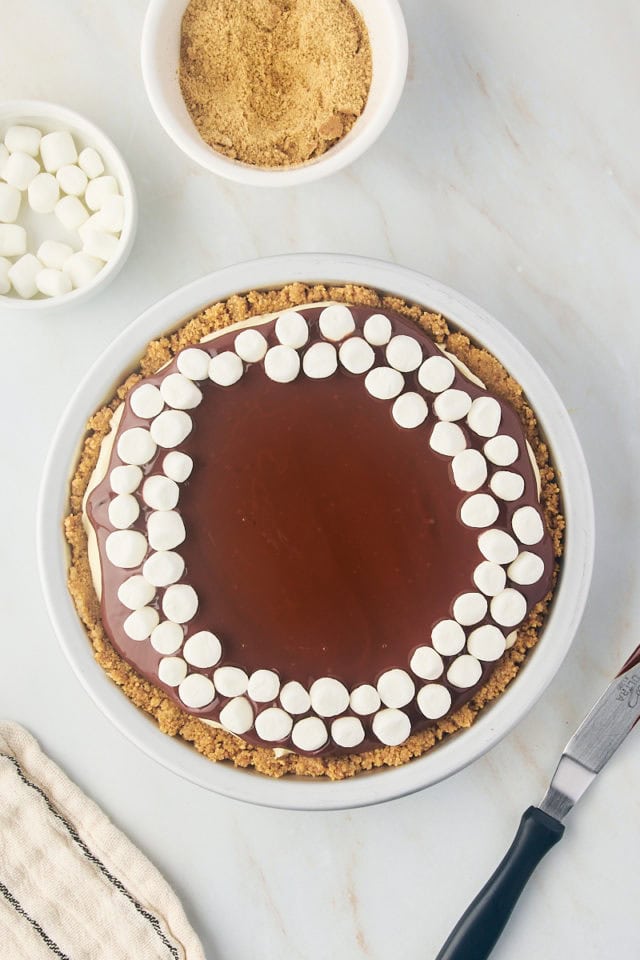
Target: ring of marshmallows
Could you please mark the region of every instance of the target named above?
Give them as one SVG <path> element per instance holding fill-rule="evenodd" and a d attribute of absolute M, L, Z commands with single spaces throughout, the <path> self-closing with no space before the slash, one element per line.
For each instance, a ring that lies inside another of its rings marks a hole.
<path fill-rule="evenodd" d="M 321 749 L 329 739 L 342 748 L 354 748 L 365 739 L 362 717 L 369 717 L 374 738 L 390 747 L 404 742 L 411 733 L 410 716 L 402 709 L 415 699 L 422 716 L 436 721 L 449 711 L 453 698 L 442 677 L 458 688 L 471 688 L 482 678 L 482 663 L 497 661 L 516 640 L 516 628 L 527 616 L 527 599 L 516 587 L 540 581 L 545 570 L 542 558 L 527 548 L 544 540 L 542 515 L 532 505 L 517 506 L 526 488 L 523 476 L 513 468 L 520 452 L 516 439 L 499 431 L 503 412 L 498 401 L 489 395 L 472 399 L 466 391 L 452 388 L 457 369 L 448 355 L 424 357 L 419 341 L 407 335 L 393 335 L 390 320 L 380 313 L 368 317 L 360 337 L 349 307 L 336 304 L 323 308 L 318 321 L 323 340 L 308 345 L 309 327 L 304 317 L 293 309 L 280 314 L 274 325 L 279 344 L 269 348 L 262 332 L 252 327 L 237 333 L 233 349 L 213 355 L 198 347 L 183 349 L 157 385 L 142 382 L 129 396 L 131 411 L 149 425 L 125 429 L 117 438 L 116 450 L 120 463 L 110 470 L 109 520 L 115 529 L 106 537 L 106 561 L 121 569 L 143 568 L 123 582 L 117 592 L 118 601 L 130 612 L 122 625 L 129 639 L 149 642 L 161 656 L 158 679 L 175 690 L 186 708 L 204 709 L 218 693 L 229 699 L 219 714 L 222 727 L 241 737 L 253 727 L 261 740 L 274 744 L 289 737 L 296 748 L 310 752 Z M 374 684 L 362 684 L 351 691 L 336 678 L 320 677 L 307 689 L 295 679 L 282 685 L 276 671 L 259 669 L 250 674 L 238 667 L 221 664 L 224 646 L 210 630 L 183 634 L 198 608 L 198 597 L 191 584 L 180 582 L 185 566 L 178 549 L 187 535 L 178 507 L 181 484 L 190 476 L 194 461 L 178 448 L 193 429 L 189 412 L 203 401 L 202 380 L 227 388 L 242 378 L 246 365 L 261 362 L 268 378 L 284 385 L 302 374 L 315 380 L 330 377 L 341 364 L 350 373 L 363 375 L 363 386 L 372 397 L 392 403 L 391 413 L 398 426 L 414 430 L 432 416 L 434 423 L 428 443 L 437 452 L 450 458 L 454 484 L 467 495 L 461 509 L 460 521 L 477 531 L 481 561 L 472 573 L 476 590 L 458 596 L 453 605 L 453 618 L 440 620 L 431 632 L 431 646 L 420 646 L 411 657 L 410 670 L 390 669 Z M 510 533 L 495 527 L 501 499 L 515 506 Z M 144 479 L 142 467 L 161 453 L 163 474 Z M 483 442 L 483 453 L 467 446 L 460 420 Z M 405 389 L 405 373 L 416 372 L 419 386 L 432 398 Z M 145 533 L 130 529 L 140 515 L 142 504 L 149 510 Z M 386 364 L 376 367 L 373 346 L 384 348 Z M 253 704 L 279 703 L 255 712 Z M 489 610 L 493 623 L 478 626 Z M 160 613 L 150 603 L 160 594 Z M 488 482 L 489 493 L 476 492 Z M 447 668 L 442 657 L 452 658 Z"/>
<path fill-rule="evenodd" d="M 33 126 L 17 125 L 9 128 L 0 147 L 0 294 L 7 295 L 13 290 L 20 298 L 30 299 L 39 293 L 47 297 L 59 297 L 88 284 L 117 253 L 125 218 L 125 201 L 115 177 L 107 174 L 100 154 L 90 145 L 79 152 L 70 132 L 61 130 L 45 134 Z M 77 249 L 69 243 L 47 240 L 41 243 L 36 253 L 30 251 L 26 228 L 16 222 L 24 202 L 37 214 L 54 216 L 75 237 Z"/>

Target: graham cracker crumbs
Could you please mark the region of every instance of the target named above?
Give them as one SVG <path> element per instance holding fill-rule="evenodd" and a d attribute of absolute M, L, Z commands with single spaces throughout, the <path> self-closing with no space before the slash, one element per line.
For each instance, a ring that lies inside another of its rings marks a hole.
<path fill-rule="evenodd" d="M 179 79 L 184 102 L 202 139 L 217 151 L 245 163 L 267 167 L 281 167 L 302 163 L 322 154 L 347 134 L 364 109 L 370 88 L 372 71 L 369 37 L 361 16 L 348 0 L 213 0 L 190 0 L 182 21 Z"/>
<path fill-rule="evenodd" d="M 82 523 L 82 499 L 98 457 L 100 445 L 109 430 L 112 413 L 141 377 L 154 374 L 182 348 L 195 344 L 203 337 L 241 320 L 305 304 L 329 300 L 392 309 L 416 321 L 437 342 L 459 357 L 496 395 L 512 404 L 521 419 L 541 474 L 541 503 L 553 543 L 556 560 L 554 587 L 558 575 L 563 546 L 564 519 L 561 513 L 560 492 L 546 445 L 540 435 L 536 419 L 520 387 L 495 357 L 483 348 L 477 347 L 462 333 L 450 330 L 446 319 L 396 297 L 382 296 L 372 289 L 349 284 L 335 287 L 294 283 L 277 290 L 252 291 L 209 306 L 172 334 L 149 343 L 140 361 L 139 372 L 130 375 L 118 389 L 112 400 L 89 419 L 84 444 L 71 482 L 69 515 L 63 525 L 70 552 L 68 587 L 91 642 L 97 662 L 135 705 L 152 716 L 165 734 L 182 737 L 210 760 L 231 762 L 237 767 L 252 767 L 258 772 L 273 777 L 296 775 L 338 780 L 377 768 L 397 766 L 423 754 L 451 734 L 469 727 L 483 708 L 502 693 L 516 675 L 529 650 L 536 644 L 552 598 L 553 590 L 531 611 L 518 636 L 489 681 L 456 713 L 436 723 L 432 728 L 415 734 L 399 747 L 380 747 L 364 753 L 330 758 L 310 758 L 289 754 L 277 759 L 272 751 L 249 744 L 186 713 L 124 661 L 111 646 L 100 620 L 100 605 L 94 591 L 88 561 L 86 536 Z"/>

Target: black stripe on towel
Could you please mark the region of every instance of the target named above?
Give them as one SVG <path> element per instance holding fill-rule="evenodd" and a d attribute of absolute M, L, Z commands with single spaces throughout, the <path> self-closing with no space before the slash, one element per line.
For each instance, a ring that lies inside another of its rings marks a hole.
<path fill-rule="evenodd" d="M 63 824 L 71 837 L 87 859 L 97 867 L 105 878 L 128 900 L 142 917 L 147 920 L 174 960 L 181 960 L 181 955 L 164 933 L 157 917 L 141 905 L 126 888 L 118 877 L 113 875 L 101 860 L 94 855 L 79 835 L 74 827 L 55 808 L 46 794 L 39 786 L 28 779 L 16 758 L 5 754 L 0 755 L 13 764 L 19 777 L 25 785 L 31 788 L 40 795 L 49 810 L 58 821 Z M 69 960 L 64 954 L 59 953 L 59 957 Z"/>
<path fill-rule="evenodd" d="M 0 880 L 0 892 L 8 902 L 35 930 L 49 949 L 61 960 L 71 960 L 46 933 L 42 928 L 25 910 L 4 884 Z"/>

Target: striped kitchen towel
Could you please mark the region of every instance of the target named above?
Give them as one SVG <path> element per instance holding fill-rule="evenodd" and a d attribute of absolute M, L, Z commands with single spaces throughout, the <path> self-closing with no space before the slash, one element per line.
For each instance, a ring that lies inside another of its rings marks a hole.
<path fill-rule="evenodd" d="M 205 960 L 201 944 L 188 922 L 178 898 L 157 870 L 140 852 L 42 751 L 29 733 L 15 723 L 0 723 L 0 959 L 5 960 L 154 960 Z"/>

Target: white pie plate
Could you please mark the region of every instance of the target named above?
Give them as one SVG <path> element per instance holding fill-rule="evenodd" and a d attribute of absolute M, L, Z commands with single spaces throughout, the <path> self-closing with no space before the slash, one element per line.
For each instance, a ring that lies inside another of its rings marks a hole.
<path fill-rule="evenodd" d="M 517 724 L 543 693 L 568 653 L 582 614 L 591 577 L 594 546 L 594 516 L 590 483 L 583 453 L 566 409 L 542 369 L 518 341 L 492 317 L 459 294 L 420 273 L 380 261 L 347 255 L 300 253 L 242 263 L 211 274 L 176 291 L 146 311 L 111 344 L 79 385 L 58 427 L 45 468 L 38 512 L 38 552 L 41 578 L 49 612 L 63 650 L 88 694 L 115 725 L 147 754 L 182 777 L 225 796 L 272 807 L 314 810 L 356 807 L 381 802 L 417 791 L 452 775 L 487 752 Z M 433 751 L 398 768 L 378 770 L 339 782 L 290 777 L 278 780 L 205 759 L 184 742 L 161 733 L 153 721 L 131 703 L 95 662 L 90 644 L 66 588 L 68 557 L 62 532 L 62 520 L 66 513 L 70 479 L 89 416 L 112 395 L 114 389 L 136 365 L 148 341 L 177 327 L 208 304 L 251 289 L 277 287 L 293 281 L 326 282 L 355 282 L 394 294 L 442 314 L 499 358 L 523 387 L 539 419 L 561 479 L 567 527 L 566 548 L 560 581 L 543 635 L 514 682 L 495 703 L 484 710 L 470 729 L 448 738 Z"/>

